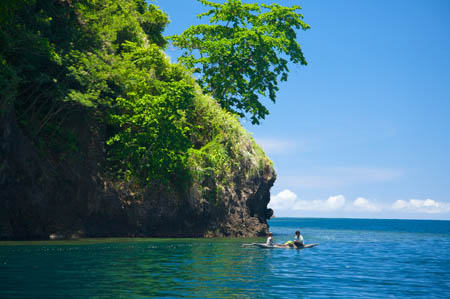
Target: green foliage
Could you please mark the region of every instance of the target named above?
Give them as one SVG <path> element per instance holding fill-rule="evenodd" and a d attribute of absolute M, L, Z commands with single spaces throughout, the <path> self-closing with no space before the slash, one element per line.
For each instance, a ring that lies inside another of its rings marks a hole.
<path fill-rule="evenodd" d="M 10 67 L 2 56 L 0 56 L 0 88 L 3 92 L 0 96 L 0 117 L 4 118 L 11 109 L 11 106 L 16 95 L 17 89 L 18 80 L 17 75 L 14 70 L 14 69 Z"/>
<path fill-rule="evenodd" d="M 168 17 L 154 5 L 147 5 L 144 0 L 91 0 L 78 2 L 77 9 L 82 16 L 82 21 L 85 25 L 84 29 L 97 39 L 98 43 L 97 47 L 110 53 L 114 53 L 121 50 L 121 45 L 126 41 L 134 42 L 140 45 L 145 45 L 149 43 L 153 43 L 161 47 L 165 46 L 166 42 L 162 35 L 162 32 L 168 23 Z"/>
<path fill-rule="evenodd" d="M 188 164 L 194 183 L 202 192 L 205 198 L 212 202 L 217 202 L 222 194 L 228 190 L 232 190 L 236 184 L 235 180 L 237 176 L 244 181 L 254 176 L 260 175 L 264 167 L 273 164 L 255 143 L 251 136 L 241 125 L 233 114 L 223 109 L 209 97 L 197 93 L 195 100 L 195 106 L 192 112 L 192 124 L 195 129 L 191 135 L 195 147 L 188 150 Z"/>
<path fill-rule="evenodd" d="M 278 80 L 286 81 L 288 76 L 288 59 L 294 63 L 307 64 L 297 40 L 296 28 L 306 30 L 310 26 L 302 21 L 303 16 L 297 12 L 301 6 L 284 7 L 278 4 L 264 5 L 242 3 L 241 0 L 227 0 L 223 5 L 212 1 L 198 0 L 203 4 L 212 8 L 198 17 L 209 17 L 209 24 L 192 26 L 182 33 L 171 37 L 175 45 L 186 50 L 180 60 L 185 65 L 202 75 L 198 81 L 202 88 L 209 93 L 226 109 L 243 117 L 247 114 L 251 115 L 252 123 L 257 124 L 269 113 L 267 109 L 259 100 L 259 96 L 267 96 L 275 103 Z"/>
<path fill-rule="evenodd" d="M 190 124 L 186 116 L 188 111 L 193 109 L 193 86 L 182 77 L 178 66 L 169 64 L 164 55 L 156 45 L 144 48 L 128 41 L 124 46 L 124 50 L 121 55 L 123 65 L 121 77 L 126 97 L 117 98 L 115 108 L 109 116 L 109 123 L 119 129 L 107 142 L 110 147 L 110 155 L 111 167 L 124 176 L 128 180 L 134 177 L 143 183 L 153 180 L 158 180 L 165 183 L 169 182 L 182 181 L 186 178 L 185 153 L 192 146 L 188 137 L 190 130 Z"/>
<path fill-rule="evenodd" d="M 61 125 L 69 112 L 72 106 L 62 101 L 68 86 L 74 83 L 67 77 L 68 71 L 64 63 L 63 57 L 69 52 L 71 47 L 79 48 L 82 34 L 77 24 L 77 18 L 73 10 L 68 3 L 61 1 L 39 0 L 19 0 L 17 1 L 3 1 L 1 5 L 0 24 L 0 55 L 2 62 L 1 78 L 10 77 L 11 81 L 2 90 L 1 107 L 8 107 L 8 111 L 14 113 L 25 134 L 36 144 L 40 144 L 42 140 L 50 141 L 51 137 L 48 133 L 54 134 L 54 130 L 50 130 L 51 125 Z"/>
<path fill-rule="evenodd" d="M 223 194 L 225 183 L 231 184 L 233 173 L 245 168 L 257 172 L 265 156 L 258 153 L 252 140 L 232 114 L 223 110 L 214 100 L 202 94 L 192 75 L 182 65 L 170 63 L 162 51 L 166 44 L 162 32 L 168 22 L 167 16 L 154 5 L 147 5 L 145 0 L 19 0 L 2 2 L 0 6 L 0 60 L 1 116 L 14 116 L 23 132 L 34 144 L 43 158 L 76 163 L 76 158 L 83 155 L 80 139 L 101 138 L 101 128 L 105 128 L 106 153 L 104 166 L 113 180 L 141 188 L 152 182 L 178 187 L 194 181 L 204 185 L 204 196 L 215 201 Z M 87 127 L 93 132 L 79 132 Z M 80 126 L 79 121 L 87 122 Z"/>
<path fill-rule="evenodd" d="M 161 34 L 168 22 L 167 16 L 153 5 L 146 6 L 145 1 L 135 1 L 92 1 L 89 5 L 79 8 L 83 13 L 83 21 L 89 24 L 88 29 L 100 42 L 99 47 L 89 51 L 72 51 L 70 56 L 73 62 L 70 67 L 71 75 L 79 84 L 78 88 L 71 89 L 66 98 L 67 102 L 76 102 L 86 106 L 96 108 L 104 114 L 102 118 L 106 119 L 111 133 L 107 141 L 107 153 L 108 167 L 117 179 L 132 181 L 142 187 L 152 180 L 164 183 L 186 181 L 185 153 L 190 146 L 188 135 L 189 127 L 185 114 L 192 106 L 192 83 L 186 81 L 183 69 L 179 66 L 170 64 L 160 49 L 167 43 Z"/>

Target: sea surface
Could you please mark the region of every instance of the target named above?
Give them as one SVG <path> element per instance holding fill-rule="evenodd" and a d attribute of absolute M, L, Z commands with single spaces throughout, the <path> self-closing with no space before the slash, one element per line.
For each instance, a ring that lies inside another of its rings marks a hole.
<path fill-rule="evenodd" d="M 293 238 L 296 230 L 301 230 L 306 243 L 321 243 L 316 247 L 302 250 L 243 247 L 244 243 L 265 242 L 265 238 L 173 239 L 88 239 L 73 241 L 17 242 L 0 242 L 0 298 L 135 298 L 158 297 L 221 298 L 450 298 L 450 221 L 341 219 L 294 218 L 277 218 L 269 222 L 276 242 L 283 242 Z"/>

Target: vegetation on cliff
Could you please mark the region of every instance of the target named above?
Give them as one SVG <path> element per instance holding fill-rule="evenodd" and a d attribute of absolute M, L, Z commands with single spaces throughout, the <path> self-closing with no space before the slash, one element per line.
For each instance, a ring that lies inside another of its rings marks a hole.
<path fill-rule="evenodd" d="M 209 17 L 209 24 L 193 25 L 181 34 L 171 37 L 175 44 L 185 50 L 180 60 L 185 65 L 201 75 L 198 81 L 204 90 L 209 93 L 226 109 L 243 117 L 249 114 L 253 124 L 258 124 L 269 112 L 265 106 L 260 102 L 259 97 L 264 96 L 275 102 L 278 89 L 278 80 L 286 81 L 288 76 L 288 60 L 294 63 L 307 64 L 297 38 L 296 29 L 308 30 L 310 26 L 302 21 L 304 15 L 298 14 L 299 6 L 286 7 L 275 3 L 270 5 L 260 4 L 246 4 L 238 0 L 228 0 L 222 4 L 205 0 L 198 0 L 203 4 L 212 8 L 206 12 L 198 15 L 198 17 Z"/>
<path fill-rule="evenodd" d="M 2 25 L 2 45 L 6 45 L 1 54 L 3 65 L 18 83 L 15 90 L 9 89 L 7 98 L 2 101 L 3 113 L 14 112 L 25 133 L 41 151 L 53 153 L 60 157 L 63 152 L 77 151 L 77 142 L 70 131 L 65 130 L 64 121 L 73 110 L 81 109 L 86 112 L 87 121 L 107 125 L 107 157 L 110 174 L 119 179 L 136 178 L 137 183 L 144 183 L 151 179 L 170 180 L 175 176 L 185 176 L 181 173 L 185 168 L 183 155 L 190 146 L 188 133 L 189 125 L 185 116 L 187 110 L 192 109 L 193 82 L 181 67 L 169 63 L 161 50 L 166 42 L 161 33 L 168 21 L 166 15 L 152 5 L 148 6 L 144 1 L 30 1 L 16 1 L 5 9 L 6 21 Z M 5 77 L 1 85 L 7 85 Z"/>
<path fill-rule="evenodd" d="M 119 235 L 153 234 L 168 221 L 179 222 L 177 227 L 183 227 L 187 222 L 178 220 L 184 210 L 196 214 L 192 221 L 201 221 L 190 235 L 222 235 L 239 234 L 237 226 L 245 222 L 256 228 L 248 229 L 246 234 L 252 235 L 264 231 L 270 187 L 275 177 L 270 161 L 240 124 L 236 116 L 220 107 L 212 98 L 202 93 L 213 91 L 198 85 L 189 71 L 184 66 L 170 62 L 163 51 L 167 42 L 162 33 L 168 22 L 167 16 L 155 6 L 143 0 L 22 0 L 2 3 L 0 11 L 0 76 L 1 150 L 0 185 L 0 207 L 4 212 L 0 217 L 0 237 L 45 235 L 55 231 L 67 231 L 70 226 L 86 229 L 94 222 L 123 222 L 115 225 L 124 227 L 108 234 Z M 236 214 L 236 206 L 241 210 L 233 228 L 225 225 L 228 213 Z M 154 212 L 162 204 L 157 197 L 168 201 L 166 211 Z M 287 71 L 284 61 L 278 61 L 278 73 Z M 271 95 L 276 86 L 272 78 L 268 86 Z M 90 235 L 102 235 L 101 227 Z M 104 198 L 110 198 L 109 208 L 105 206 Z M 256 89 L 261 94 L 267 86 Z M 249 224 L 250 216 L 258 220 Z M 111 198 L 118 199 L 116 208 Z"/>

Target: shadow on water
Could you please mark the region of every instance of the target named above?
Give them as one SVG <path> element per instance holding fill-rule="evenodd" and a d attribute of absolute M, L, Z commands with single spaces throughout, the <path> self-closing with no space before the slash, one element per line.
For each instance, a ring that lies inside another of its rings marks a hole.
<path fill-rule="evenodd" d="M 237 295 L 253 297 L 259 293 L 259 289 L 252 287 L 260 281 L 260 273 L 266 272 L 269 265 L 265 260 L 268 252 L 263 253 L 253 250 L 243 252 L 242 243 L 250 241 L 242 239 L 174 239 L 153 240 L 100 239 L 98 240 L 89 240 L 49 242 L 30 242 L 0 247 L 0 297 L 16 296 L 33 297 L 53 297 L 68 296 L 83 297 L 87 296 L 110 297 L 143 297 L 147 296 L 168 297 L 232 297 Z"/>

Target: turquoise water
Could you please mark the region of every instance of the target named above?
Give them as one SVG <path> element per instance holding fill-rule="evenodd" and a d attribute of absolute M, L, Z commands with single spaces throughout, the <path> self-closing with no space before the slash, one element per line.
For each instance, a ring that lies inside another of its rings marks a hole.
<path fill-rule="evenodd" d="M 261 239 L 95 239 L 64 242 L 0 242 L 0 298 L 82 298 L 87 297 L 110 298 L 175 297 L 208 298 L 264 298 L 268 297 L 315 298 L 331 297 L 348 298 L 450 298 L 450 221 L 378 220 L 356 219 L 325 219 L 277 218 L 269 222 L 276 242 L 282 242 L 292 238 L 295 230 L 300 229 L 307 243 L 321 243 L 318 247 L 302 250 L 246 248 L 241 244 L 265 240 Z"/>

